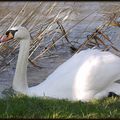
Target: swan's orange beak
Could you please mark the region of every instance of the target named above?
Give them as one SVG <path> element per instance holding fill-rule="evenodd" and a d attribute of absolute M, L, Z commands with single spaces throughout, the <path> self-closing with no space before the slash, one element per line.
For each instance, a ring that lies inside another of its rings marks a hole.
<path fill-rule="evenodd" d="M 14 38 L 13 37 L 13 36 L 11 32 L 7 35 L 0 36 L 0 42 L 6 42 Z"/>

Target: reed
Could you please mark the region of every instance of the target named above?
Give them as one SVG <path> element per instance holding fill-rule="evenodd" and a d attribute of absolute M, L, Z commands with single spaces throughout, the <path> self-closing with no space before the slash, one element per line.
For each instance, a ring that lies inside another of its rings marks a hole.
<path fill-rule="evenodd" d="M 1 18 L 0 21 L 0 34 L 4 34 L 6 30 L 10 29 L 11 27 L 16 26 L 22 25 L 27 27 L 31 35 L 31 44 L 29 57 L 29 61 L 33 66 L 38 67 L 36 63 L 37 60 L 39 60 L 45 56 L 51 54 L 50 50 L 51 51 L 56 49 L 59 44 L 60 46 L 61 42 L 65 46 L 70 48 L 73 53 L 79 52 L 83 49 L 95 47 L 99 48 L 105 51 L 113 49 L 115 53 L 119 53 L 120 51 L 112 42 L 108 34 L 107 33 L 112 26 L 118 27 L 120 26 L 119 22 L 116 21 L 117 17 L 119 16 L 117 11 L 113 14 L 106 17 L 110 19 L 108 19 L 101 25 L 96 27 L 95 29 L 90 31 L 85 35 L 84 40 L 81 40 L 81 36 L 83 36 L 83 35 L 89 27 L 89 26 L 86 27 L 80 35 L 80 36 L 75 36 L 76 39 L 70 40 L 72 39 L 68 36 L 73 33 L 75 28 L 81 24 L 92 15 L 97 14 L 97 10 L 92 11 L 87 15 L 76 22 L 69 27 L 68 24 L 70 24 L 71 16 L 79 15 L 80 13 L 79 8 L 74 8 L 75 2 L 71 10 L 71 4 L 64 8 L 65 9 L 60 9 L 60 3 L 58 2 L 40 2 L 34 3 L 34 7 L 33 8 L 33 3 L 28 2 L 24 2 L 24 5 L 19 7 L 16 10 L 15 14 L 13 16 L 13 11 L 8 9 L 8 13 Z M 17 56 L 17 51 L 19 47 L 19 41 L 15 40 L 8 41 L 10 42 L 0 44 L 0 72 L 1 72 L 9 66 L 11 62 L 15 62 L 14 60 Z M 9 19 L 13 21 L 7 24 L 5 23 Z"/>

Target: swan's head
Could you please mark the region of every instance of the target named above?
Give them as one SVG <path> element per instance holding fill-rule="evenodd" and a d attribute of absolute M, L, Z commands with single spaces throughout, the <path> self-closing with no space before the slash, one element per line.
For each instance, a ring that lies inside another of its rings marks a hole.
<path fill-rule="evenodd" d="M 20 27 L 22 26 L 18 27 L 14 27 L 10 29 L 6 32 L 6 36 L 5 37 L 4 36 L 2 40 L 3 42 L 11 40 L 11 39 L 22 40 L 30 39 L 30 35 L 28 30 L 24 27 Z"/>

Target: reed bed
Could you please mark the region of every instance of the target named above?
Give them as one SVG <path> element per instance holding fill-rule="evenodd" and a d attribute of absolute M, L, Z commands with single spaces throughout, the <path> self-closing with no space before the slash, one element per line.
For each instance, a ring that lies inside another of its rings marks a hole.
<path fill-rule="evenodd" d="M 76 24 L 72 24 L 69 28 L 66 27 L 69 22 L 71 18 L 71 16 L 79 15 L 80 11 L 77 9 L 70 9 L 70 7 L 69 6 L 64 9 L 60 9 L 59 6 L 59 2 L 40 2 L 37 4 L 34 3 L 34 8 L 30 2 L 25 2 L 23 6 L 18 8 L 15 12 L 8 10 L 8 12 L 3 15 L 0 19 L 0 34 L 5 34 L 5 32 L 9 29 L 14 26 L 23 26 L 27 27 L 31 35 L 31 42 L 30 53 L 28 59 L 30 63 L 31 64 L 35 67 L 37 67 L 41 68 L 41 67 L 37 65 L 36 61 L 40 61 L 41 58 L 52 56 L 52 51 L 56 49 L 58 45 L 63 45 L 70 48 L 70 49 L 73 53 L 79 52 L 84 49 L 96 47 L 105 51 L 112 50 L 116 52 L 114 53 L 120 53 L 120 50 L 114 45 L 109 36 L 107 33 L 109 28 L 113 26 L 118 27 L 120 27 L 120 23 L 115 20 L 119 17 L 118 12 L 110 14 L 111 17 L 108 16 L 109 19 L 105 20 L 102 25 L 98 26 L 93 30 L 92 30 L 85 34 L 85 35 L 84 39 L 81 39 L 81 37 L 89 26 L 86 27 L 80 35 L 81 36 L 77 36 L 77 39 L 71 40 L 69 36 L 73 31 L 74 28 L 78 26 L 92 15 L 96 13 L 97 15 L 96 10 L 92 11 L 86 16 L 76 22 Z M 0 46 L 0 72 L 4 71 L 14 60 L 17 57 L 18 53 L 19 45 L 19 41 L 18 41 L 14 39 L 6 43 L 1 43 Z"/>

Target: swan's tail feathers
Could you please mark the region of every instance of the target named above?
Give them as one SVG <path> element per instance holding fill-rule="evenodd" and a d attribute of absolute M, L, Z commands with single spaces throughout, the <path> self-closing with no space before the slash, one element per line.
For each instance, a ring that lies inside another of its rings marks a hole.
<path fill-rule="evenodd" d="M 113 83 L 108 89 L 109 92 L 114 93 L 119 96 L 120 96 L 120 83 Z"/>
<path fill-rule="evenodd" d="M 108 97 L 118 97 L 120 96 L 112 92 L 109 92 Z"/>
<path fill-rule="evenodd" d="M 105 97 L 118 96 L 120 96 L 120 83 L 113 83 L 111 86 L 106 89 L 107 90 L 102 91 L 94 96 L 95 99 L 101 99 Z"/>

